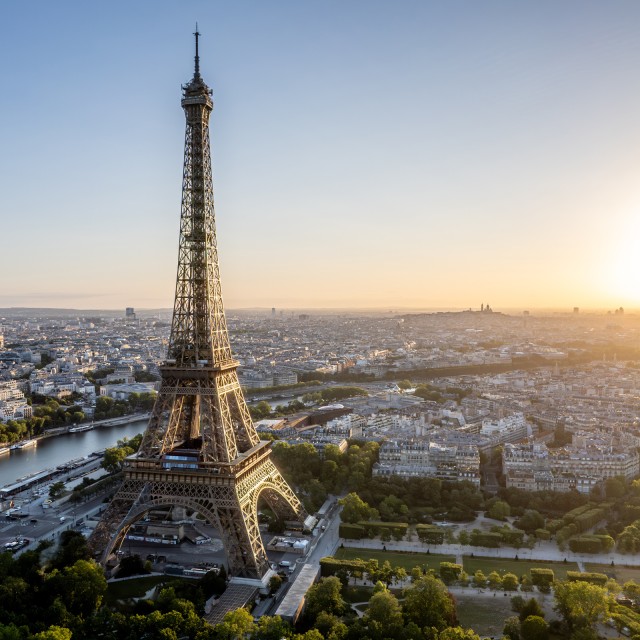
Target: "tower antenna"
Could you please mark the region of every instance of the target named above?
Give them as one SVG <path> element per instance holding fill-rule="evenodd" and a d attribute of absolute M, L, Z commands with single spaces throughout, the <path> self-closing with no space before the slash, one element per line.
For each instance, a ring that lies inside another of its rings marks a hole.
<path fill-rule="evenodd" d="M 199 51 L 198 47 L 199 43 L 199 38 L 200 34 L 198 30 L 198 25 L 196 21 L 196 31 L 194 32 L 195 40 L 195 67 L 194 78 L 200 78 L 199 59 Z"/>

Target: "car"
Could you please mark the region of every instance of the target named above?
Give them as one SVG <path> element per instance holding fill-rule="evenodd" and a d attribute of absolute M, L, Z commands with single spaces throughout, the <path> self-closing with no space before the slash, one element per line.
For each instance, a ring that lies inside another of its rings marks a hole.
<path fill-rule="evenodd" d="M 279 566 L 282 567 L 289 567 L 291 566 L 291 562 L 286 560 L 283 560 L 279 562 Z"/>
<path fill-rule="evenodd" d="M 36 518 L 32 518 L 31 520 L 30 518 L 30 523 L 35 525 L 36 523 L 37 525 L 38 521 Z"/>

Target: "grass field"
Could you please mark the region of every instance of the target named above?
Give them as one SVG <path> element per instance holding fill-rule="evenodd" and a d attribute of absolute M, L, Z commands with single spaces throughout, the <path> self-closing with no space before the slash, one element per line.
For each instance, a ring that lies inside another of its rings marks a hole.
<path fill-rule="evenodd" d="M 471 628 L 482 637 L 501 637 L 504 626 L 504 619 L 515 614 L 511 609 L 511 597 L 503 597 L 501 593 L 494 597 L 479 597 L 471 591 L 468 595 L 455 594 L 457 604 L 456 610 L 460 626 L 467 628 Z"/>
<path fill-rule="evenodd" d="M 431 568 L 438 570 L 441 562 L 455 562 L 455 557 L 448 555 L 429 554 L 421 553 L 409 553 L 345 547 L 337 550 L 335 557 L 339 559 L 354 559 L 359 558 L 365 560 L 376 559 L 381 566 L 386 559 L 393 566 L 403 567 L 408 573 L 416 566 Z"/>
<path fill-rule="evenodd" d="M 144 576 L 121 581 L 108 583 L 106 598 L 107 603 L 112 603 L 117 600 L 131 598 L 139 598 L 145 595 L 151 589 L 158 584 L 175 580 L 180 578 L 168 576 Z"/>
<path fill-rule="evenodd" d="M 621 584 L 631 580 L 640 583 L 640 567 L 632 567 L 616 565 L 617 566 L 611 566 L 608 564 L 585 563 L 585 570 L 589 572 L 594 572 L 603 573 L 619 582 Z"/>
<path fill-rule="evenodd" d="M 548 568 L 553 570 L 556 578 L 565 579 L 567 571 L 578 571 L 578 566 L 574 563 L 550 562 L 526 560 L 520 560 L 497 558 L 476 557 L 464 556 L 463 561 L 464 570 L 472 576 L 479 568 L 487 575 L 494 570 L 501 574 L 512 572 L 520 578 L 525 573 L 529 574 L 530 568 Z"/>

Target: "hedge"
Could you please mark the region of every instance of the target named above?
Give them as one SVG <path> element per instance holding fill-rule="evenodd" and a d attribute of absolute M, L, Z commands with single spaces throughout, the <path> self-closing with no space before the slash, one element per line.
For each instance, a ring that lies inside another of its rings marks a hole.
<path fill-rule="evenodd" d="M 515 529 L 509 529 L 503 528 L 500 533 L 501 536 L 504 543 L 515 547 L 520 547 L 523 545 L 525 532 L 523 530 Z"/>
<path fill-rule="evenodd" d="M 532 568 L 530 571 L 532 582 L 533 585 L 540 586 L 550 586 L 553 582 L 555 577 L 552 569 L 540 568 Z"/>
<path fill-rule="evenodd" d="M 382 521 L 360 521 L 356 524 L 364 528 L 364 536 L 373 537 L 380 535 L 384 532 L 388 532 L 390 535 L 399 540 L 405 536 L 408 528 L 408 523 L 380 522 Z"/>
<path fill-rule="evenodd" d="M 629 629 L 631 637 L 632 636 L 640 635 L 640 623 L 635 616 L 631 617 L 629 609 L 623 612 L 619 610 L 610 614 L 610 615 L 619 631 L 626 627 Z"/>
<path fill-rule="evenodd" d="M 593 553 L 593 554 L 605 552 L 611 549 L 613 541 L 610 536 L 598 535 L 582 535 L 569 540 L 569 547 L 572 552 L 581 553 Z"/>
<path fill-rule="evenodd" d="M 365 572 L 369 563 L 361 559 L 338 559 L 334 557 L 325 557 L 320 560 L 321 575 L 325 577 L 334 575 L 342 570 L 350 573 L 354 572 Z"/>
<path fill-rule="evenodd" d="M 499 548 L 503 538 L 500 533 L 486 532 L 472 532 L 471 535 L 470 544 L 474 546 L 482 546 L 492 548 Z"/>
<path fill-rule="evenodd" d="M 582 573 L 578 571 L 567 571 L 567 581 L 582 581 L 587 582 L 601 586 L 604 586 L 608 580 L 607 575 L 601 573 L 591 572 L 586 572 Z"/>
<path fill-rule="evenodd" d="M 340 523 L 339 528 L 339 537 L 347 539 L 354 539 L 358 540 L 363 538 L 365 535 L 365 531 L 364 527 L 355 524 L 345 523 Z"/>
<path fill-rule="evenodd" d="M 420 541 L 433 544 L 443 544 L 445 537 L 445 533 L 443 529 L 435 525 L 422 524 L 418 524 L 415 528 Z"/>

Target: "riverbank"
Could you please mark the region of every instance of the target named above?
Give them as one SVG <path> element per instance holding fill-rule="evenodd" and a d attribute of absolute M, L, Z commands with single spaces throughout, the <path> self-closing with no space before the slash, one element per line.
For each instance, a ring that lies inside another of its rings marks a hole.
<path fill-rule="evenodd" d="M 118 426 L 124 425 L 143 420 L 147 420 L 150 416 L 150 412 L 138 412 L 140 413 L 130 414 L 114 418 L 109 418 L 89 423 L 80 423 L 80 425 L 67 425 L 50 429 L 32 439 L 41 440 L 71 433 L 74 433 L 70 430 L 78 426 L 82 426 L 91 425 L 91 429 L 84 429 L 78 432 L 84 432 L 99 428 Z"/>

